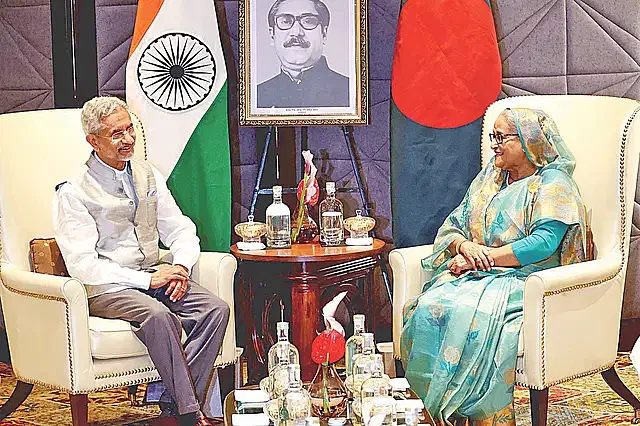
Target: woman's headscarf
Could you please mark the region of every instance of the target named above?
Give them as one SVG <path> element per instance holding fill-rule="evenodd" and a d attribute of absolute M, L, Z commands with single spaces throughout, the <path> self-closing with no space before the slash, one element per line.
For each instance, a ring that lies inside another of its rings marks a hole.
<path fill-rule="evenodd" d="M 510 111 L 513 116 L 523 149 L 527 157 L 536 167 L 546 169 L 558 169 L 563 171 L 571 176 L 575 168 L 575 159 L 563 140 L 555 123 L 551 117 L 543 111 L 539 110 L 522 108 L 510 108 L 505 111 Z"/>

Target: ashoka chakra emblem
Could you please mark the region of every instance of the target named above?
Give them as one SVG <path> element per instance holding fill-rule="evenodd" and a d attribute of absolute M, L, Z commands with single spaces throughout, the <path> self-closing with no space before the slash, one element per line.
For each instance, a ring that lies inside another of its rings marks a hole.
<path fill-rule="evenodd" d="M 211 91 L 215 77 L 216 68 L 214 58 L 208 47 L 198 39 L 188 34 L 180 33 L 170 33 L 162 36 L 150 43 L 141 56 L 137 71 L 139 84 L 147 97 L 155 104 L 167 110 L 176 111 L 186 110 L 202 102 Z"/>

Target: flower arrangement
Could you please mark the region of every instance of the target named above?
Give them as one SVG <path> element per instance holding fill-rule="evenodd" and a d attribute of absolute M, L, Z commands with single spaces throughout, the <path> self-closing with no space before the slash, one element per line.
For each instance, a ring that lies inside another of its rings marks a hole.
<path fill-rule="evenodd" d="M 317 335 L 312 344 L 312 360 L 319 365 L 317 372 L 309 387 L 312 403 L 312 411 L 314 415 L 325 419 L 341 415 L 346 408 L 347 398 L 347 389 L 337 373 L 334 364 L 344 356 L 346 343 L 344 337 L 344 330 L 342 326 L 334 317 L 338 305 L 347 294 L 343 291 L 323 308 L 324 322 L 328 328 Z"/>
<path fill-rule="evenodd" d="M 298 205 L 294 217 L 292 229 L 292 241 L 301 243 L 306 242 L 311 242 L 318 233 L 318 227 L 308 213 L 307 205 L 314 206 L 317 204 L 319 197 L 319 187 L 316 178 L 317 169 L 312 162 L 314 156 L 310 151 L 306 150 L 301 153 L 305 161 L 305 166 L 303 178 L 298 185 L 297 191 Z"/>

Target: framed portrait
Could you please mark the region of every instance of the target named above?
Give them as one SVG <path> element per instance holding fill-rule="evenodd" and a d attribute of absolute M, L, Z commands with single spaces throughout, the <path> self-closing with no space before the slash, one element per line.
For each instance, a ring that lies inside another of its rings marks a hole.
<path fill-rule="evenodd" d="M 367 7 L 366 0 L 239 0 L 239 110 L 240 126 L 260 126 L 335 125 L 368 124 L 368 74 Z"/>

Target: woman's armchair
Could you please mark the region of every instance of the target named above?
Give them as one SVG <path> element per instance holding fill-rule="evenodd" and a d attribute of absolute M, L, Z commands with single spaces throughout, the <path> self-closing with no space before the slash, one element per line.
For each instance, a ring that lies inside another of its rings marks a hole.
<path fill-rule="evenodd" d="M 80 281 L 71 278 L 30 272 L 29 243 L 33 238 L 53 237 L 52 206 L 55 186 L 79 171 L 90 153 L 90 145 L 85 142 L 80 123 L 80 109 L 64 109 L 0 115 L 0 294 L 14 373 L 18 379 L 18 385 L 12 396 L 0 410 L 0 420 L 8 415 L 24 401 L 34 384 L 66 391 L 70 394 L 74 424 L 87 424 L 87 394 L 99 390 L 136 385 L 160 379 L 145 347 L 132 332 L 130 324 L 124 321 L 89 317 L 86 291 Z M 221 351 L 216 362 L 218 367 L 236 364 L 243 350 L 236 349 L 233 282 L 237 264 L 234 257 L 226 253 L 203 253 L 193 270 L 193 277 L 230 305 L 231 313 Z M 138 136 L 135 156 L 145 157 L 144 139 Z"/>
<path fill-rule="evenodd" d="M 592 230 L 597 254 L 596 260 L 537 272 L 527 277 L 524 294 L 524 320 L 520 335 L 516 372 L 516 383 L 530 388 L 533 425 L 546 425 L 548 387 L 579 377 L 601 372 L 609 385 L 636 409 L 636 419 L 640 419 L 640 403 L 624 386 L 613 369 L 616 356 L 629 243 L 630 227 L 640 147 L 640 103 L 630 99 L 590 96 L 559 95 L 555 96 L 529 96 L 506 98 L 492 104 L 485 113 L 481 143 L 483 166 L 492 157 L 488 135 L 496 118 L 505 107 L 523 107 L 544 110 L 554 119 L 563 137 L 575 156 L 577 165 L 574 176 L 587 207 L 592 211 Z M 402 328 L 402 307 L 407 300 L 420 294 L 422 286 L 428 279 L 421 267 L 421 259 L 431 253 L 431 245 L 393 250 L 389 257 L 393 275 L 393 323 L 394 357 L 400 358 L 399 345 Z"/>

